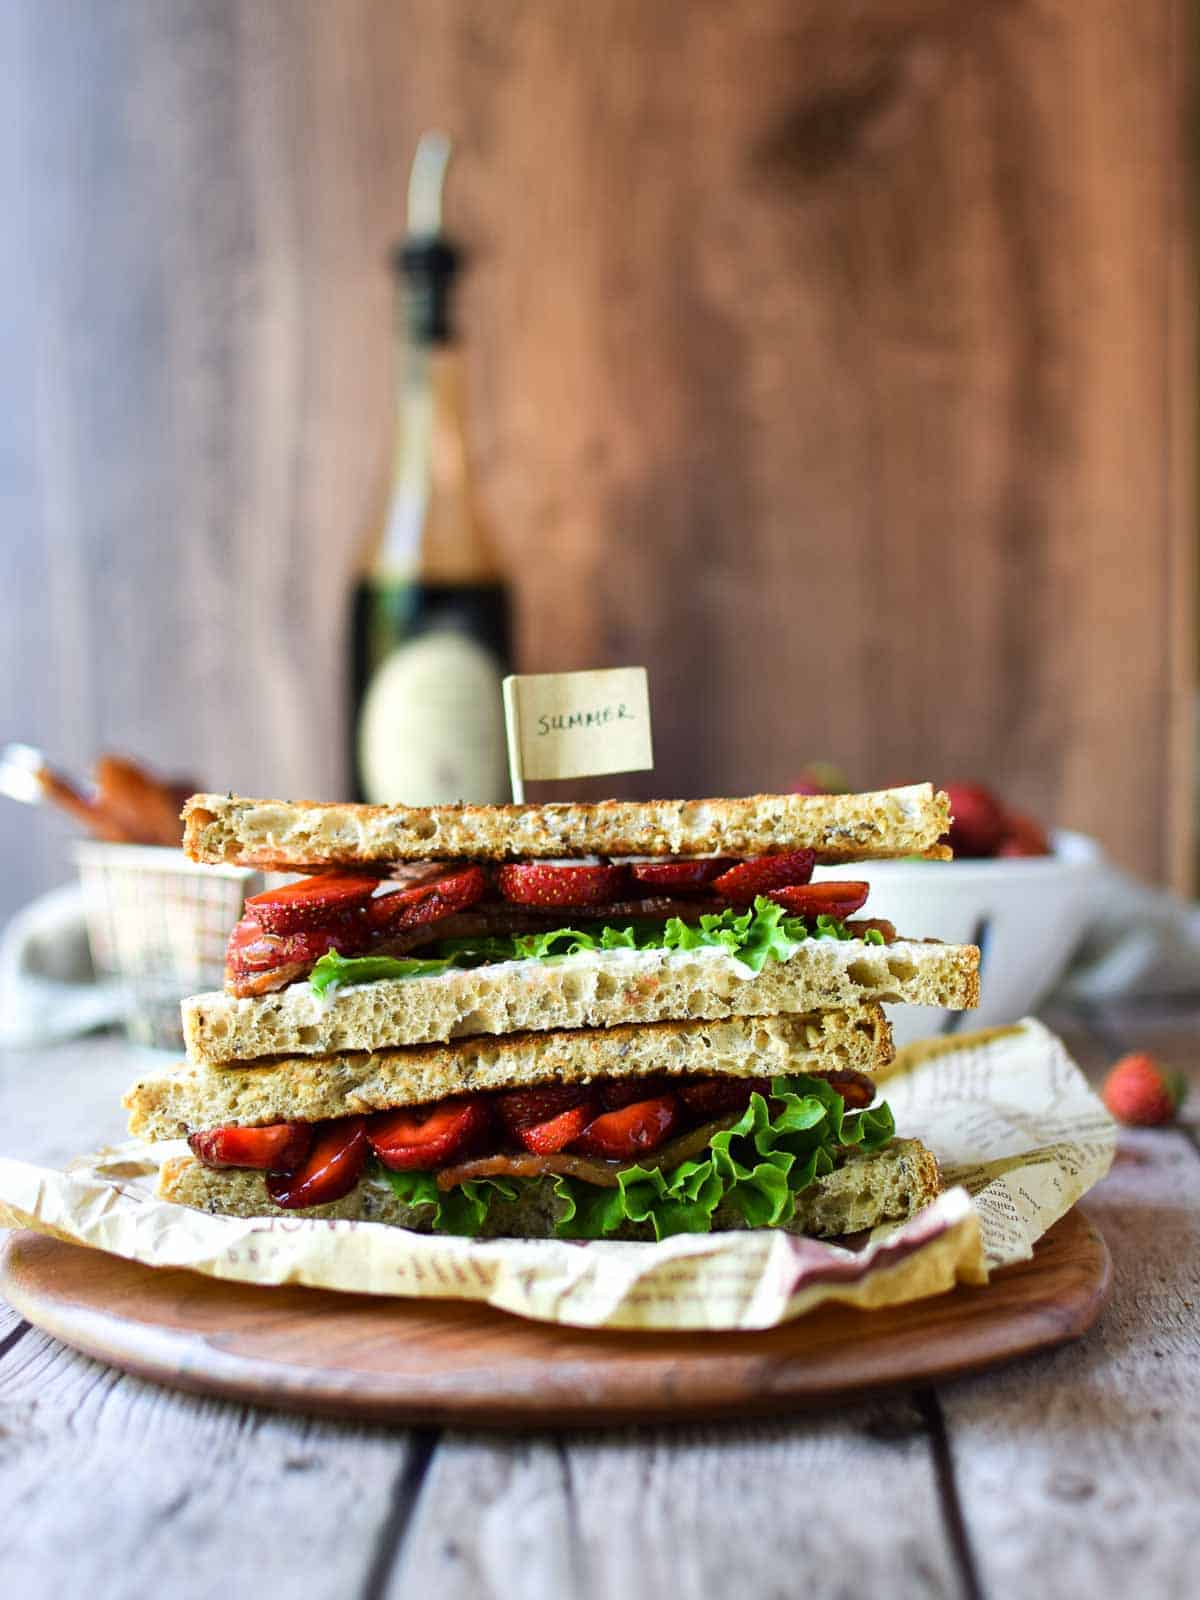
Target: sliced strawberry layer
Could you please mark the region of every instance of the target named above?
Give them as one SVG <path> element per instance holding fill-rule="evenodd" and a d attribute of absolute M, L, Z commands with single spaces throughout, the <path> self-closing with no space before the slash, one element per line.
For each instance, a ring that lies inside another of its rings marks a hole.
<path fill-rule="evenodd" d="M 307 971 L 326 952 L 335 947 L 346 955 L 361 949 L 365 941 L 365 932 L 353 915 L 345 913 L 321 928 L 280 935 L 265 932 L 254 917 L 246 916 L 235 926 L 226 948 L 226 977 L 235 994 L 266 992 L 258 980 L 267 979 L 266 988 L 278 986 L 280 972 L 286 970 Z"/>
<path fill-rule="evenodd" d="M 447 1098 L 430 1108 L 424 1107 L 376 1114 L 367 1123 L 367 1137 L 371 1147 L 382 1163 L 394 1170 L 428 1170 L 460 1157 L 476 1145 L 489 1128 L 490 1115 L 486 1101 L 480 1096 Z"/>
<path fill-rule="evenodd" d="M 379 886 L 379 877 L 332 873 L 312 876 L 281 888 L 268 890 L 245 901 L 245 913 L 269 933 L 285 935 L 328 925 L 331 919 L 365 906 Z"/>
<path fill-rule="evenodd" d="M 716 877 L 711 886 L 714 892 L 737 904 L 751 905 L 756 897 L 787 886 L 808 884 L 815 864 L 815 852 L 806 849 L 777 855 L 759 857 L 739 863 Z"/>
<path fill-rule="evenodd" d="M 505 899 L 519 905 L 569 908 L 608 904 L 618 899 L 627 884 L 627 869 L 622 865 L 552 864 L 537 862 L 504 865 L 498 875 L 499 888 Z"/>
<path fill-rule="evenodd" d="M 668 860 L 660 862 L 631 864 L 629 868 L 633 880 L 656 893 L 686 892 L 706 886 L 721 874 L 729 870 L 733 864 L 729 859 L 718 858 L 709 860 Z"/>
<path fill-rule="evenodd" d="M 226 1126 L 190 1135 L 188 1142 L 193 1154 L 207 1166 L 218 1169 L 247 1168 L 289 1175 L 305 1162 L 313 1144 L 313 1127 L 307 1123 L 291 1122 L 258 1127 Z"/>
<path fill-rule="evenodd" d="M 769 892 L 768 897 L 794 915 L 814 918 L 820 915 L 828 915 L 841 919 L 851 915 L 865 903 L 869 892 L 869 884 L 859 881 L 833 881 L 778 889 Z"/>
<path fill-rule="evenodd" d="M 296 1209 L 331 1203 L 345 1196 L 355 1186 L 362 1174 L 370 1151 L 363 1116 L 351 1116 L 317 1124 L 312 1149 L 304 1163 L 290 1175 L 268 1174 L 266 1184 L 268 1195 L 275 1204 L 285 1209 Z"/>
<path fill-rule="evenodd" d="M 674 1093 L 637 1102 L 599 1116 L 590 1123 L 575 1142 L 575 1149 L 584 1154 L 611 1159 L 631 1159 L 655 1149 L 669 1137 L 679 1120 L 679 1103 Z"/>
<path fill-rule="evenodd" d="M 480 867 L 472 866 L 443 876 L 431 882 L 392 891 L 385 887 L 365 908 L 366 920 L 372 932 L 389 935 L 437 921 L 462 911 L 482 900 L 488 889 L 487 878 Z"/>

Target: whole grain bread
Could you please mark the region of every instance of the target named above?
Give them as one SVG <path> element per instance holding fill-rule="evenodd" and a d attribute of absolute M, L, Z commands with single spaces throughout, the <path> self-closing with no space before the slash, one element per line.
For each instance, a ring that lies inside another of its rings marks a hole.
<path fill-rule="evenodd" d="M 797 1196 L 795 1216 L 785 1227 L 788 1232 L 819 1237 L 834 1237 L 907 1218 L 936 1197 L 942 1187 L 936 1157 L 916 1139 L 895 1139 L 875 1153 L 851 1152 L 835 1171 L 819 1179 Z M 245 1170 L 213 1171 L 189 1156 L 168 1158 L 161 1169 L 158 1192 L 163 1199 L 218 1215 L 363 1220 L 408 1228 L 420 1232 L 431 1232 L 431 1208 L 405 1206 L 386 1183 L 367 1177 L 340 1201 L 301 1210 L 282 1211 L 268 1199 L 263 1174 Z M 493 1237 L 552 1237 L 558 1208 L 550 1180 L 527 1180 L 521 1184 L 517 1200 L 496 1202 L 487 1216 L 487 1233 Z M 733 1208 L 721 1207 L 713 1218 L 719 1230 L 742 1229 L 747 1225 Z M 649 1224 L 630 1224 L 615 1237 L 632 1240 L 653 1238 Z"/>
<path fill-rule="evenodd" d="M 891 1032 L 878 1005 L 846 1011 L 688 1022 L 477 1038 L 449 1044 L 276 1060 L 258 1065 L 212 1068 L 188 1064 L 139 1079 L 125 1095 L 131 1133 L 156 1140 L 177 1138 L 198 1130 L 230 1124 L 256 1126 L 291 1120 L 309 1121 L 432 1102 L 457 1093 L 487 1091 L 547 1082 L 570 1083 L 647 1075 L 722 1074 L 737 1077 L 850 1070 L 871 1074 L 892 1060 Z"/>
<path fill-rule="evenodd" d="M 938 843 L 949 827 L 949 797 L 924 784 L 873 793 L 824 796 L 786 794 L 724 799 L 628 801 L 487 807 L 468 805 L 417 807 L 398 804 L 382 806 L 247 799 L 231 795 L 196 794 L 184 805 L 184 850 L 199 863 L 236 863 L 271 870 L 290 870 L 351 863 L 384 864 L 406 860 L 552 858 L 593 853 L 612 856 L 720 853 L 742 857 L 810 847 L 824 863 L 920 855 L 944 860 L 950 852 Z"/>
<path fill-rule="evenodd" d="M 807 941 L 784 963 L 768 962 L 756 976 L 716 949 L 621 951 L 581 954 L 550 962 L 527 960 L 347 987 L 330 999 L 317 996 L 306 981 L 261 998 L 238 999 L 218 991 L 190 998 L 182 1007 L 188 1058 L 213 1066 L 282 1054 L 315 1055 L 424 1043 L 482 1035 L 819 1010 L 884 1001 L 967 1009 L 979 1003 L 978 948 L 902 940 L 886 945 L 816 938 Z"/>

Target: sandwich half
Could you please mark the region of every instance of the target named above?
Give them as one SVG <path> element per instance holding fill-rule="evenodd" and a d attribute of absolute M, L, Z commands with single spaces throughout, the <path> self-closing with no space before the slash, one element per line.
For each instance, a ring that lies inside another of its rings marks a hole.
<path fill-rule="evenodd" d="M 252 898 L 228 942 L 225 991 L 185 1002 L 186 1064 L 136 1083 L 126 1097 L 132 1131 L 154 1141 L 189 1141 L 163 1160 L 160 1191 L 167 1199 L 233 1215 L 344 1217 L 483 1236 L 657 1239 L 673 1232 L 770 1226 L 827 1237 L 906 1217 L 938 1192 L 937 1159 L 913 1138 L 896 1138 L 889 1108 L 875 1102 L 874 1075 L 892 1056 L 882 999 L 963 1008 L 978 1002 L 978 951 L 899 937 L 889 921 L 860 917 L 868 885 L 851 880 L 811 883 L 814 863 L 910 854 L 944 857 L 947 798 L 923 785 L 874 795 L 483 808 L 325 806 L 198 795 L 185 807 L 186 849 L 195 859 L 309 872 L 303 880 Z"/>

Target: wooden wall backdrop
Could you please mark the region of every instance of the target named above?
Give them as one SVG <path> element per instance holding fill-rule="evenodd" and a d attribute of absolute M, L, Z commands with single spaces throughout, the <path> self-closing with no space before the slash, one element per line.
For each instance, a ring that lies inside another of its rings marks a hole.
<path fill-rule="evenodd" d="M 1188 857 L 1193 378 L 1182 1 L 810 0 L 587 0 L 11 0 L 1 9 L 0 514 L 4 545 L 0 736 L 33 738 L 75 767 L 109 744 L 242 791 L 335 796 L 343 787 L 342 626 L 355 542 L 387 456 L 391 389 L 389 243 L 398 232 L 415 135 L 438 124 L 460 140 L 450 211 L 474 258 L 463 300 L 477 455 L 519 594 L 521 663 L 526 671 L 643 661 L 652 669 L 660 793 L 784 786 L 807 758 L 836 758 L 861 783 L 980 775 L 1043 816 L 1097 832 L 1130 868 L 1182 883 Z M 65 826 L 3 808 L 4 908 L 64 873 Z"/>

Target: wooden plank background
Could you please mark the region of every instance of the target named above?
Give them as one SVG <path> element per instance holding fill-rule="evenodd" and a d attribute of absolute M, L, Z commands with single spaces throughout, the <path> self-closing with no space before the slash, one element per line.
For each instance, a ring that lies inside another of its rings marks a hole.
<path fill-rule="evenodd" d="M 10 131 L 0 145 L 0 297 L 0 506 L 6 590 L 0 644 L 0 737 L 29 737 L 78 768 L 101 745 L 145 754 L 218 787 L 328 797 L 343 791 L 343 608 L 358 539 L 388 454 L 391 382 L 389 244 L 401 225 L 407 169 L 418 130 L 440 124 L 460 140 L 450 212 L 475 261 L 463 296 L 475 438 L 484 487 L 517 585 L 523 670 L 647 662 L 655 695 L 658 772 L 628 789 L 721 793 L 785 785 L 808 758 L 836 758 L 861 784 L 981 775 L 1044 817 L 1097 832 L 1123 864 L 1181 884 L 1188 874 L 1192 603 L 1192 326 L 1182 12 L 1177 0 L 995 5 L 988 0 L 728 3 L 592 0 L 587 6 L 515 0 L 10 0 L 0 17 L 0 86 Z M 1 912 L 65 872 L 66 827 L 3 808 Z"/>

